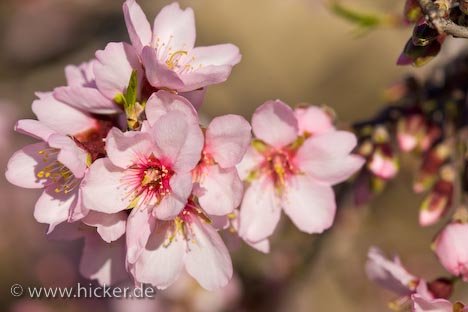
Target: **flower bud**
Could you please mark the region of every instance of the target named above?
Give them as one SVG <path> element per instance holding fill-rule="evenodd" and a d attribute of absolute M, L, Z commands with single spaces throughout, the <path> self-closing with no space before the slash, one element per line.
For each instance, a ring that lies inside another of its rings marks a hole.
<path fill-rule="evenodd" d="M 430 150 L 428 152 L 423 159 L 423 162 L 421 167 L 413 184 L 413 188 L 414 192 L 419 193 L 426 191 L 433 186 L 440 168 L 443 164 L 448 158 L 450 154 L 450 149 L 447 143 L 442 143 L 437 145 Z"/>
<path fill-rule="evenodd" d="M 414 27 L 412 38 L 412 43 L 416 46 L 428 46 L 432 41 L 436 40 L 439 35 L 438 31 L 430 26 L 426 23 L 422 23 Z"/>
<path fill-rule="evenodd" d="M 441 298 L 446 299 L 450 298 L 451 295 L 453 291 L 453 280 L 452 280 L 448 278 L 441 277 L 427 284 L 429 292 L 435 297 L 433 298 Z"/>
<path fill-rule="evenodd" d="M 468 281 L 468 223 L 456 221 L 452 221 L 439 233 L 434 242 L 433 248 L 441 263 L 447 271 L 456 276 L 461 276 L 464 281 Z"/>
<path fill-rule="evenodd" d="M 419 222 L 421 226 L 428 226 L 437 222 L 444 214 L 451 205 L 453 193 L 455 172 L 451 166 L 446 166 L 441 169 L 441 178 L 437 181 L 429 195 L 424 200 L 420 207 L 419 218 Z"/>
<path fill-rule="evenodd" d="M 402 117 L 398 120 L 397 127 L 397 139 L 399 147 L 402 151 L 407 152 L 411 151 L 417 146 L 419 141 L 421 141 L 426 132 L 426 126 L 425 121 L 423 115 L 419 114 L 410 114 L 412 115 Z"/>

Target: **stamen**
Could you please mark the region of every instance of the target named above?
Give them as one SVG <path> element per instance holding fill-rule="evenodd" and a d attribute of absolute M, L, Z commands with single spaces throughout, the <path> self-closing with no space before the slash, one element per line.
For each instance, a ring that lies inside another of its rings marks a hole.
<path fill-rule="evenodd" d="M 183 50 L 179 50 L 175 52 L 171 54 L 170 54 L 169 58 L 166 60 L 166 64 L 168 67 L 168 68 L 172 70 L 178 67 L 178 63 L 181 57 L 188 54 L 188 52 Z"/>

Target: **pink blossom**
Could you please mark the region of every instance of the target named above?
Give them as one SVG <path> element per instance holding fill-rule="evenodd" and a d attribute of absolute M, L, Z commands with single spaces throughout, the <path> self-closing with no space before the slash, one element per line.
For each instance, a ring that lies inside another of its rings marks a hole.
<path fill-rule="evenodd" d="M 44 188 L 44 191 L 36 204 L 34 215 L 39 222 L 50 224 L 49 233 L 53 230 L 56 225 L 69 219 L 74 220 L 81 218 L 87 213 L 81 204 L 81 180 L 85 175 L 87 167 L 92 160 L 100 155 L 103 143 L 99 141 L 99 134 L 106 131 L 107 125 L 98 121 L 90 115 L 65 104 L 55 99 L 51 93 L 42 93 L 37 100 L 33 102 L 32 109 L 39 120 L 20 120 L 16 126 L 16 130 L 43 141 L 43 142 L 29 145 L 16 152 L 11 158 L 8 164 L 6 174 L 7 180 L 16 185 L 27 188 Z"/>
<path fill-rule="evenodd" d="M 102 85 L 102 79 L 100 83 L 100 88 L 98 88 L 94 71 L 96 65 L 100 65 L 97 60 L 91 60 L 93 61 L 82 63 L 81 65 L 77 66 L 70 65 L 65 68 L 65 72 L 68 85 L 63 87 L 59 87 L 54 90 L 54 97 L 58 100 L 74 107 L 88 112 L 102 114 L 111 114 L 120 113 L 123 111 L 114 103 L 114 96 L 109 96 L 110 92 Z M 125 82 L 125 89 L 130 77 L 131 71 Z M 118 64 L 121 66 L 120 70 L 124 72 L 125 68 L 122 64 Z M 109 58 L 110 63 L 113 59 Z M 102 89 L 105 93 L 101 93 Z"/>
<path fill-rule="evenodd" d="M 445 299 L 433 299 L 427 298 L 418 294 L 414 294 L 411 296 L 412 302 L 412 311 L 415 312 L 463 312 L 468 311 L 468 307 L 465 307 L 462 303 L 458 302 L 453 304 L 449 301 Z"/>
<path fill-rule="evenodd" d="M 415 291 L 420 279 L 407 271 L 402 265 L 399 258 L 395 257 L 393 261 L 386 258 L 380 249 L 373 247 L 368 251 L 368 259 L 366 265 L 366 272 L 369 278 L 381 286 L 401 296 L 407 296 Z"/>
<path fill-rule="evenodd" d="M 257 109 L 252 120 L 253 131 L 256 137 L 238 168 L 242 178 L 250 182 L 241 205 L 239 234 L 248 241 L 255 242 L 263 240 L 272 234 L 279 220 L 282 208 L 299 229 L 308 233 L 321 233 L 332 225 L 336 207 L 332 185 L 344 181 L 363 165 L 363 158 L 349 154 L 356 145 L 356 139 L 353 134 L 341 131 L 333 131 L 316 136 L 304 137 L 299 132 L 298 121 L 292 109 L 280 100 L 267 102 Z"/>
<path fill-rule="evenodd" d="M 299 107 L 294 110 L 294 112 L 298 122 L 299 133 L 307 135 L 317 135 L 326 133 L 335 130 L 331 113 L 322 108 L 315 106 L 309 106 L 307 107 Z"/>
<path fill-rule="evenodd" d="M 447 271 L 456 276 L 461 276 L 464 281 L 468 281 L 468 223 L 452 222 L 447 225 L 444 228 L 437 236 L 434 243 L 434 249 L 441 263 Z"/>
<path fill-rule="evenodd" d="M 449 298 L 453 290 L 453 280 L 441 277 L 429 282 L 408 272 L 401 262 L 399 258 L 395 256 L 393 260 L 387 259 L 379 248 L 371 247 L 368 253 L 368 259 L 366 265 L 366 273 L 369 278 L 380 286 L 398 295 L 397 299 L 390 302 L 389 305 L 392 310 L 399 311 L 403 311 L 410 303 L 412 298 L 411 296 L 416 294 L 420 297 L 429 300 L 436 298 Z"/>
<path fill-rule="evenodd" d="M 385 148 L 385 146 L 381 146 L 376 148 L 370 159 L 368 163 L 368 167 L 371 172 L 378 177 L 387 180 L 391 179 L 397 175 L 399 169 L 399 165 L 397 160 L 391 151 Z"/>
<path fill-rule="evenodd" d="M 251 127 L 243 117 L 235 115 L 225 115 L 213 119 L 206 129 L 205 136 L 205 144 L 201 161 L 194 170 L 194 179 L 196 186 L 193 193 L 198 197 L 199 202 L 204 211 L 212 215 L 225 215 L 230 213 L 241 204 L 243 193 L 243 185 L 235 166 L 241 161 L 249 145 L 251 138 Z"/>
<path fill-rule="evenodd" d="M 163 8 L 155 19 L 152 29 L 140 6 L 133 0 L 127 0 L 123 6 L 125 20 L 131 41 L 136 53 L 140 55 L 145 68 L 147 79 L 154 88 L 166 88 L 180 92 L 193 91 L 214 84 L 224 82 L 229 76 L 233 66 L 240 62 L 241 56 L 237 47 L 231 44 L 225 44 L 202 47 L 194 47 L 196 35 L 194 14 L 191 8 L 182 10 L 178 3 L 173 3 Z"/>
<path fill-rule="evenodd" d="M 106 45 L 105 50 L 100 50 L 96 52 L 96 60 L 93 67 L 95 78 L 95 86 L 104 97 L 113 102 L 120 102 L 123 95 L 127 90 L 133 72 L 136 72 L 138 81 L 137 90 L 137 98 L 140 99 L 142 90 L 144 86 L 144 72 L 138 54 L 132 46 L 126 43 L 120 42 L 112 42 Z"/>
<path fill-rule="evenodd" d="M 178 215 L 185 205 L 186 201 L 192 190 L 192 180 L 191 171 L 199 161 L 203 143 L 203 135 L 199 126 L 189 119 L 181 111 L 170 111 L 158 119 L 158 123 L 142 132 L 130 131 L 124 133 L 116 128 L 112 129 L 106 139 L 107 158 L 99 159 L 92 164 L 83 185 L 83 204 L 89 209 L 106 213 L 114 213 L 132 208 L 136 211 L 143 210 L 148 210 L 159 219 L 171 219 Z"/>
<path fill-rule="evenodd" d="M 172 221 L 161 221 L 153 220 L 153 229 L 148 241 L 136 261 L 128 263 L 129 270 L 137 282 L 149 283 L 161 289 L 165 289 L 176 281 L 184 267 L 188 274 L 195 278 L 202 287 L 208 290 L 213 290 L 225 286 L 229 281 L 232 275 L 232 265 L 228 250 L 208 217 L 193 201 L 189 200 L 183 211 Z M 141 210 L 138 214 L 145 214 Z"/>

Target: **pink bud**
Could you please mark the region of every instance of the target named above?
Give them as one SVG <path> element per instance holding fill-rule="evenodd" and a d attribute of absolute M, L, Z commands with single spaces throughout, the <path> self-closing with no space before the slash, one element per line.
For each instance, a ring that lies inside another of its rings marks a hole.
<path fill-rule="evenodd" d="M 434 249 L 441 263 L 447 271 L 456 276 L 461 276 L 464 281 L 468 281 L 468 223 L 455 222 L 451 222 L 442 230 L 436 238 L 434 244 Z"/>

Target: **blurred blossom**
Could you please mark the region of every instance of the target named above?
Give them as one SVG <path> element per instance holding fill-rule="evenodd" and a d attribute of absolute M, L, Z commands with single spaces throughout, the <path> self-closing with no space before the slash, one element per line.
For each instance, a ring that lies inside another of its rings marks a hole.
<path fill-rule="evenodd" d="M 465 307 L 463 303 L 458 302 L 454 304 L 447 300 L 443 299 L 434 299 L 426 298 L 418 294 L 414 294 L 411 298 L 412 302 L 412 311 L 415 312 L 463 312 L 468 311 L 468 307 Z"/>
<path fill-rule="evenodd" d="M 451 206 L 454 189 L 454 181 L 456 174 L 455 170 L 452 166 L 446 165 L 440 169 L 440 178 L 436 182 L 432 190 L 423 201 L 420 207 L 419 216 L 419 222 L 421 226 L 428 226 L 433 224 L 440 220 Z"/>
<path fill-rule="evenodd" d="M 441 232 L 439 233 L 434 242 L 434 250 L 440 261 L 447 271 L 456 276 L 460 276 L 464 281 L 468 281 L 468 225 L 467 220 L 457 220 L 451 222 L 445 226 Z"/>

